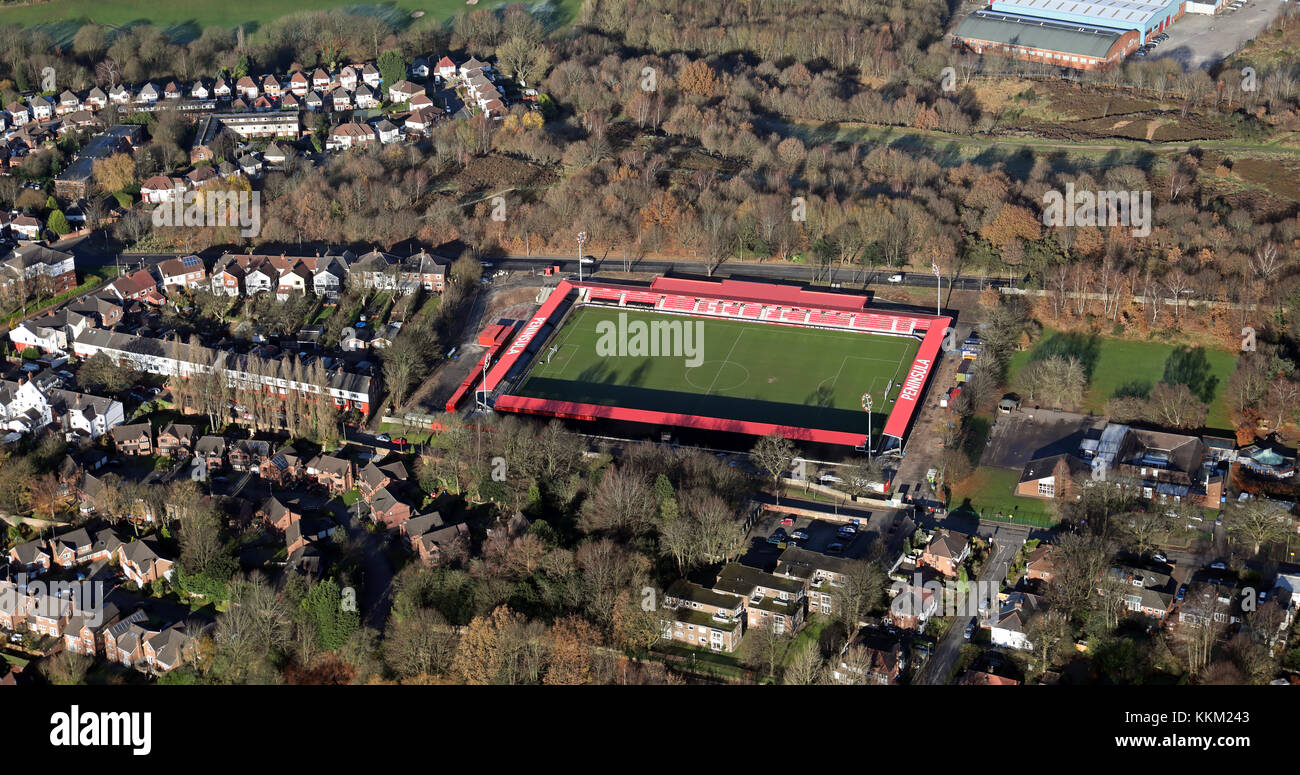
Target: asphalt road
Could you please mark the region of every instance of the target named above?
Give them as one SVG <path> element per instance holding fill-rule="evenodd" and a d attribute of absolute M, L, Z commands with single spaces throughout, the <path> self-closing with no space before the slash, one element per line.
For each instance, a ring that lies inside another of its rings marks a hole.
<path fill-rule="evenodd" d="M 964 636 L 965 628 L 974 621 L 974 616 L 958 616 L 953 622 L 935 649 L 926 666 L 920 683 L 928 685 L 941 685 L 947 683 L 963 645 L 968 642 Z M 996 546 L 994 554 L 985 562 L 977 581 L 994 581 L 1000 585 L 1007 573 L 1010 560 L 1023 544 L 1029 530 L 1012 526 L 1008 528 L 998 527 L 996 534 Z"/>
<path fill-rule="evenodd" d="M 802 264 L 725 262 L 714 270 L 714 276 L 794 280 L 825 285 L 844 284 L 856 289 L 861 287 L 863 271 L 850 268 L 835 267 L 825 270 Z M 585 259 L 583 266 L 584 279 L 594 272 L 621 272 L 628 271 L 667 274 L 680 273 L 703 275 L 708 274 L 708 264 L 703 262 L 642 259 L 625 263 L 620 257 Z M 559 266 L 562 274 L 577 276 L 579 264 L 575 256 L 536 256 L 487 259 L 490 268 L 517 271 L 540 270 L 549 266 Z M 934 288 L 937 281 L 934 274 L 878 270 L 871 273 L 868 285 L 899 285 Z M 956 290 L 977 290 L 990 285 L 999 287 L 1009 285 L 1007 280 L 999 278 L 963 277 L 955 281 Z M 944 290 L 955 285 L 949 278 L 943 278 Z M 899 283 L 890 283 L 888 279 L 896 274 L 902 276 Z"/>

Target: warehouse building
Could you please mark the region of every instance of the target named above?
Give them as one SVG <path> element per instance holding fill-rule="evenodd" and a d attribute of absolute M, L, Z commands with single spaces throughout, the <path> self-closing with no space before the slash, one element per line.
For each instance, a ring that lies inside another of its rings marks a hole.
<path fill-rule="evenodd" d="M 1165 29 L 1184 13 L 1184 0 L 993 0 L 989 6 L 966 17 L 952 34 L 953 46 L 978 54 L 992 53 L 1074 69 L 1103 69 L 1117 63 L 1155 34 Z"/>

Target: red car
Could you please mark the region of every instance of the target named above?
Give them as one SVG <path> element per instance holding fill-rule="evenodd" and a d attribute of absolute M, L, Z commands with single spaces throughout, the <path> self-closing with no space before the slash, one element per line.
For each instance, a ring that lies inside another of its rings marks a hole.
<path fill-rule="evenodd" d="M 793 518 L 787 517 L 781 520 L 780 524 L 783 526 L 793 526 L 794 522 Z"/>
<path fill-rule="evenodd" d="M 407 440 L 403 437 L 393 438 L 392 443 L 398 446 L 404 446 L 408 444 Z"/>

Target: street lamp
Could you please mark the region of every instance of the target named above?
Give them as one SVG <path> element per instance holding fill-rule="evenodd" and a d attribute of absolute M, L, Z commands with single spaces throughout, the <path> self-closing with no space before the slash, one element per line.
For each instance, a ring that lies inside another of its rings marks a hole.
<path fill-rule="evenodd" d="M 869 463 L 871 461 L 872 447 L 872 426 L 871 415 L 873 404 L 873 399 L 869 392 L 862 395 L 862 404 L 863 408 L 867 414 L 868 426 L 868 433 L 866 441 L 866 445 Z"/>
<path fill-rule="evenodd" d="M 582 251 L 584 243 L 587 241 L 588 235 L 587 231 L 579 231 L 576 237 L 578 247 L 579 281 L 582 282 L 583 278 L 583 260 Z"/>

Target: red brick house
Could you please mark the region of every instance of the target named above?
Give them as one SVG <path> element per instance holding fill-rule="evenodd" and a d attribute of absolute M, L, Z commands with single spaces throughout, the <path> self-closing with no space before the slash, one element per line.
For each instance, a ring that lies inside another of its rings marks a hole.
<path fill-rule="evenodd" d="M 258 468 L 259 476 L 264 480 L 277 486 L 284 487 L 290 486 L 298 482 L 305 476 L 306 466 L 292 445 L 286 445 L 262 461 Z"/>
<path fill-rule="evenodd" d="M 266 501 L 259 509 L 258 514 L 269 527 L 283 534 L 288 529 L 290 525 L 301 520 L 302 516 L 296 504 L 291 501 L 287 504 L 284 500 L 273 496 Z"/>
<path fill-rule="evenodd" d="M 205 435 L 198 440 L 195 445 L 195 455 L 205 461 L 208 471 L 211 472 L 219 469 L 224 465 L 227 443 L 224 437 L 216 435 Z"/>
<path fill-rule="evenodd" d="M 174 572 L 174 561 L 160 555 L 160 546 L 151 539 L 141 539 L 118 546 L 118 559 L 120 567 L 127 578 L 142 587 L 161 579 L 170 580 Z"/>
<path fill-rule="evenodd" d="M 380 466 L 371 461 L 359 473 L 356 484 L 362 496 L 369 502 L 376 492 L 396 482 L 403 482 L 407 480 L 408 474 L 404 466 L 399 460 Z"/>
<path fill-rule="evenodd" d="M 370 501 L 372 515 L 376 522 L 382 523 L 389 527 L 397 527 L 411 518 L 412 514 L 411 506 L 386 488 L 381 488 L 374 493 Z"/>
<path fill-rule="evenodd" d="M 919 562 L 921 566 L 933 568 L 943 575 L 954 578 L 958 576 L 958 568 L 970 554 L 970 538 L 965 534 L 944 529 L 934 535 L 923 551 Z"/>
<path fill-rule="evenodd" d="M 445 524 L 440 513 L 436 511 L 412 517 L 400 525 L 399 532 L 404 537 L 409 548 L 416 553 L 422 563 L 430 567 L 436 566 L 449 557 L 468 550 L 469 534 L 468 525 L 461 523 L 450 525 Z"/>
<path fill-rule="evenodd" d="M 1038 580 L 1049 585 L 1052 581 L 1054 571 L 1053 560 L 1054 546 L 1050 544 L 1041 544 L 1032 551 L 1027 559 L 1026 568 L 1026 578 L 1033 580 Z"/>
<path fill-rule="evenodd" d="M 122 425 L 109 430 L 115 446 L 119 453 L 135 456 L 153 455 L 152 427 L 149 422 L 127 425 Z"/>
<path fill-rule="evenodd" d="M 356 473 L 355 464 L 348 459 L 322 454 L 312 459 L 307 465 L 306 472 L 308 476 L 315 477 L 316 481 L 324 486 L 333 494 L 337 495 L 352 490 L 356 485 Z"/>
<path fill-rule="evenodd" d="M 156 444 L 158 454 L 170 457 L 177 457 L 190 451 L 193 445 L 196 431 L 194 425 L 170 423 L 158 432 Z"/>

